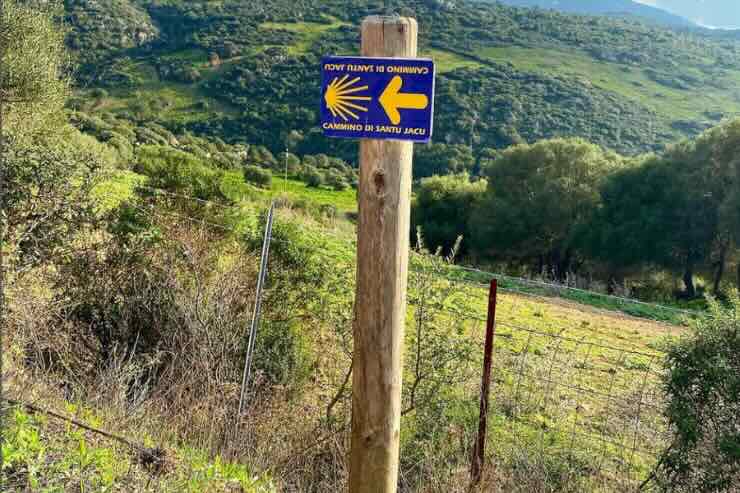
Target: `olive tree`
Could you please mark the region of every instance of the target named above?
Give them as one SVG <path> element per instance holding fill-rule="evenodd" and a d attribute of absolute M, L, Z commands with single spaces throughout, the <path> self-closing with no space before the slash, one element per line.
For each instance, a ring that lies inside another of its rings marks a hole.
<path fill-rule="evenodd" d="M 0 233 L 0 252 L 35 261 L 41 259 L 51 248 L 68 239 L 84 216 L 89 218 L 90 208 L 86 200 L 97 172 L 106 161 L 105 148 L 93 139 L 84 137 L 67 123 L 63 108 L 69 85 L 67 56 L 64 47 L 64 34 L 56 22 L 62 4 L 57 2 L 22 2 L 15 0 L 6 0 L 1 3 L 2 21 L 0 25 L 0 144 Z"/>
<path fill-rule="evenodd" d="M 485 256 L 495 259 L 515 260 L 534 267 L 538 272 L 545 269 L 561 280 L 577 265 L 579 253 L 578 232 L 588 223 L 600 202 L 599 189 L 606 176 L 623 162 L 619 156 L 580 139 L 555 139 L 542 141 L 532 145 L 519 145 L 507 149 L 488 166 L 484 173 L 488 180 L 486 192 L 471 217 L 470 229 L 475 250 Z"/>

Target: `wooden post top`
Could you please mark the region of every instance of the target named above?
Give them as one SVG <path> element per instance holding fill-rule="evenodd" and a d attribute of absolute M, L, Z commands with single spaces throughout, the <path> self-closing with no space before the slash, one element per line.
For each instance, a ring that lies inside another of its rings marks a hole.
<path fill-rule="evenodd" d="M 387 57 L 412 58 L 417 56 L 417 47 L 418 25 L 416 20 L 412 18 L 396 16 L 382 16 L 377 15 L 367 17 L 363 20 L 361 28 L 362 42 L 361 52 L 362 56 L 377 57 Z"/>

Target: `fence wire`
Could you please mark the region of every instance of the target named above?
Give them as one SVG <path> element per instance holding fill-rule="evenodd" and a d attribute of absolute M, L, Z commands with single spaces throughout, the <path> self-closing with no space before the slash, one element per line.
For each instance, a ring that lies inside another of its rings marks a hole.
<path fill-rule="evenodd" d="M 494 347 L 489 426 L 489 460 L 498 464 L 523 460 L 540 465 L 552 476 L 565 474 L 577 477 L 598 491 L 634 491 L 650 472 L 668 441 L 668 427 L 662 413 L 664 399 L 661 384 L 663 354 L 657 342 L 661 337 L 675 335 L 680 329 L 673 326 L 645 323 L 646 327 L 634 328 L 639 323 L 631 319 L 628 327 L 616 312 L 607 313 L 580 305 L 559 306 L 552 298 L 565 290 L 589 296 L 597 294 L 575 288 L 502 276 L 505 283 L 500 283 Z M 451 331 L 463 327 L 473 351 L 475 373 L 465 382 L 462 374 L 459 380 L 471 402 L 477 402 L 486 314 L 488 273 L 472 269 L 460 269 L 473 275 L 461 277 L 447 269 L 434 274 L 435 281 L 448 285 L 449 296 L 441 303 L 425 303 L 425 309 L 434 311 L 435 323 L 447 323 Z M 185 220 L 228 231 L 235 229 L 203 219 L 161 210 L 149 204 L 135 208 L 149 215 Z M 612 296 L 597 295 L 620 303 L 690 315 L 685 311 Z M 409 287 L 410 312 L 417 310 L 422 301 L 412 277 Z M 172 199 L 208 203 L 191 197 L 160 193 Z"/>
<path fill-rule="evenodd" d="M 575 305 L 559 306 L 554 300 L 504 290 L 498 297 L 489 416 L 489 460 L 495 464 L 507 463 L 516 458 L 540 465 L 554 475 L 569 474 L 591 491 L 635 491 L 651 471 L 668 442 L 668 425 L 663 415 L 664 398 L 661 382 L 664 355 L 659 340 L 676 334 L 680 329 L 663 324 L 626 319 Z M 478 282 L 439 276 L 437 280 L 454 293 L 438 306 L 437 319 L 448 321 L 451 328 L 466 324 L 478 359 L 482 360 L 488 286 Z M 478 396 L 471 394 L 471 402 Z"/>

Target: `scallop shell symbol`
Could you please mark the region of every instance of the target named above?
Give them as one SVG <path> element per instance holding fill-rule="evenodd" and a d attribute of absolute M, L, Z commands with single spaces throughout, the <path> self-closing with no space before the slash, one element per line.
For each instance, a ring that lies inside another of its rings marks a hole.
<path fill-rule="evenodd" d="M 334 117 L 341 117 L 344 121 L 348 121 L 348 116 L 357 120 L 361 117 L 355 112 L 367 112 L 368 108 L 356 103 L 362 101 L 370 101 L 371 97 L 368 96 L 356 95 L 356 93 L 367 90 L 368 85 L 356 86 L 357 83 L 361 81 L 360 76 L 348 81 L 349 73 L 342 78 L 336 77 L 328 86 L 324 97 L 327 107 Z"/>

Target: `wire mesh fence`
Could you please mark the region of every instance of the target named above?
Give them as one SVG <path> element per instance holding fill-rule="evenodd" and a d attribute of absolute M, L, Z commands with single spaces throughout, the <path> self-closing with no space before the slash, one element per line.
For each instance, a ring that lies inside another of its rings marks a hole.
<path fill-rule="evenodd" d="M 501 279 L 498 301 L 488 433 L 489 440 L 488 459 L 499 470 L 518 468 L 541 475 L 551 491 L 634 491 L 650 473 L 667 441 L 668 428 L 662 413 L 663 403 L 661 384 L 663 354 L 659 340 L 683 330 L 672 324 L 621 318 L 617 312 L 600 310 L 595 298 L 609 300 L 611 310 L 616 305 L 626 314 L 666 313 L 666 320 L 695 315 L 691 312 L 534 280 L 497 276 Z M 407 368 L 404 378 L 404 417 L 424 408 L 440 395 L 444 383 L 456 388 L 477 411 L 488 293 L 489 273 L 448 265 L 429 268 L 423 255 L 412 257 L 409 285 L 409 312 L 407 328 Z M 235 229 L 203 219 L 166 213 L 154 207 L 136 207 L 147 214 L 187 220 L 231 231 Z M 415 456 L 401 470 L 401 479 L 417 476 L 424 458 Z M 473 442 L 470 428 L 459 447 L 469 447 Z M 444 338 L 437 346 L 430 342 L 429 330 Z M 581 302 L 585 299 L 590 303 L 577 305 L 562 300 Z"/>
<path fill-rule="evenodd" d="M 660 323 L 621 318 L 605 312 L 571 304 L 560 305 L 551 298 L 504 290 L 498 297 L 488 424 L 488 459 L 501 475 L 503 469 L 521 467 L 534 469 L 554 491 L 635 491 L 650 474 L 668 440 L 668 426 L 663 414 L 663 395 L 661 383 L 664 355 L 660 341 L 675 334 L 681 329 Z M 456 331 L 463 325 L 473 349 L 474 370 L 465 388 L 473 402 L 479 389 L 488 287 L 476 282 L 438 277 L 436 281 L 451 293 L 437 306 L 435 317 Z M 412 312 L 418 310 L 418 296 L 410 296 Z M 410 287 L 412 293 L 419 288 L 412 283 Z"/>

